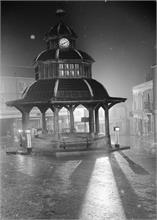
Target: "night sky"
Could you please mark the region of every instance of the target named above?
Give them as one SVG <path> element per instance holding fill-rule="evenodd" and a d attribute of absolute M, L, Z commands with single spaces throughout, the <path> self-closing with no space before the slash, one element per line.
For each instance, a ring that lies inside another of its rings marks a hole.
<path fill-rule="evenodd" d="M 156 49 L 155 41 L 156 37 L 156 5 L 155 1 L 107 1 L 71 1 L 61 2 L 47 1 L 23 2 L 24 1 L 11 2 L 5 1 L 1 3 L 2 27 L 1 26 L 2 67 L 2 75 L 15 75 L 15 67 L 23 66 L 28 68 L 21 70 L 17 74 L 21 76 L 33 76 L 33 72 L 31 68 L 33 60 L 40 52 L 46 48 L 46 44 L 43 40 L 45 33 L 58 22 L 55 12 L 59 8 L 66 10 L 67 14 L 64 19 L 64 22 L 71 26 L 78 36 L 76 43 L 77 49 L 83 50 L 93 57 L 96 62 L 93 65 L 93 78 L 101 82 L 106 88 L 111 96 L 118 96 L 128 98 L 131 104 L 131 93 L 132 87 L 145 81 L 145 75 L 151 71 L 150 66 L 154 64 L 156 59 L 155 55 Z M 35 40 L 30 38 L 31 34 L 35 36 Z"/>

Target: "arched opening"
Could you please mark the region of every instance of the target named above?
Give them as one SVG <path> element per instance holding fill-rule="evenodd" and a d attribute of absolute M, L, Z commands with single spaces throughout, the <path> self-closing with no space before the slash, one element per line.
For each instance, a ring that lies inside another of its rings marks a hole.
<path fill-rule="evenodd" d="M 120 134 L 123 135 L 129 135 L 129 118 L 127 114 L 127 108 L 126 103 L 120 103 L 114 106 L 110 109 L 110 131 L 111 135 L 114 135 L 115 134 L 114 129 L 115 126 L 118 126 L 120 129 Z"/>
<path fill-rule="evenodd" d="M 89 132 L 89 113 L 88 109 L 83 106 L 84 105 L 80 105 L 76 107 L 74 111 L 74 123 L 75 131 L 78 132 Z"/>
<path fill-rule="evenodd" d="M 105 134 L 105 113 L 103 108 L 101 106 L 98 111 L 99 115 L 99 133 L 101 133 Z"/>
<path fill-rule="evenodd" d="M 70 131 L 70 114 L 68 110 L 64 107 L 62 107 L 59 112 L 59 133 L 69 133 Z"/>
<path fill-rule="evenodd" d="M 30 112 L 29 115 L 29 129 L 35 129 L 33 128 L 37 129 L 40 129 L 42 127 L 41 118 L 41 113 L 38 107 L 33 107 Z"/>
<path fill-rule="evenodd" d="M 53 134 L 54 132 L 54 114 L 52 110 L 53 109 L 48 108 L 45 113 L 46 123 L 46 127 L 48 135 L 49 134 Z"/>

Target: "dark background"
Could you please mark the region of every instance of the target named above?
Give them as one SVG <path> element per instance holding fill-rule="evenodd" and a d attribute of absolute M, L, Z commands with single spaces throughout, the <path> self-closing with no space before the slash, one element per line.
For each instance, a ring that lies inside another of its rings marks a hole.
<path fill-rule="evenodd" d="M 1 14 L 2 18 L 1 35 L 2 59 L 2 75 L 34 76 L 32 66 L 33 60 L 40 52 L 46 48 L 46 44 L 43 40 L 45 33 L 58 22 L 55 12 L 59 8 L 66 10 L 67 14 L 64 19 L 65 23 L 71 26 L 78 36 L 76 43 L 77 48 L 86 52 L 93 57 L 96 62 L 93 65 L 93 77 L 102 83 L 107 89 L 111 96 L 119 96 L 129 98 L 128 102 L 131 103 L 131 91 L 132 87 L 145 81 L 145 77 L 147 73 L 151 72 L 151 67 L 155 62 L 155 54 L 156 48 L 155 44 L 156 34 L 156 5 L 155 1 L 105 1 L 43 1 L 1 1 Z M 31 34 L 35 36 L 35 40 L 30 38 Z"/>

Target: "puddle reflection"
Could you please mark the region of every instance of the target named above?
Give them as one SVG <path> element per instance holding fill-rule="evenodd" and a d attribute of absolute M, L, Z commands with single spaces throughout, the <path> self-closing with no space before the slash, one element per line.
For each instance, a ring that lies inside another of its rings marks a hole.
<path fill-rule="evenodd" d="M 34 176 L 35 174 L 35 162 L 33 158 L 24 156 L 22 155 L 18 155 L 17 158 L 17 167 L 18 171 L 19 171 L 30 176 Z"/>

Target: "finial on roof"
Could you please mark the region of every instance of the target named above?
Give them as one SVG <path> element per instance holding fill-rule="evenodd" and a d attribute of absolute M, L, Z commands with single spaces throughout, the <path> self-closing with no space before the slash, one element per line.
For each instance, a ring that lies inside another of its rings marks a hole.
<path fill-rule="evenodd" d="M 63 9 L 57 9 L 56 12 L 56 14 L 59 18 L 60 19 L 64 17 L 66 13 Z"/>

